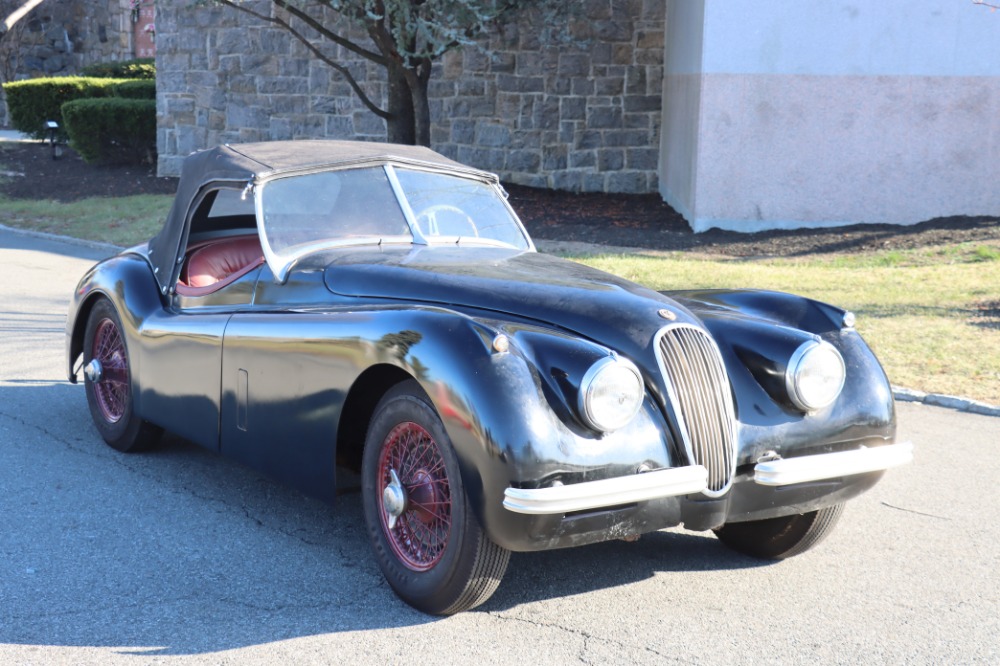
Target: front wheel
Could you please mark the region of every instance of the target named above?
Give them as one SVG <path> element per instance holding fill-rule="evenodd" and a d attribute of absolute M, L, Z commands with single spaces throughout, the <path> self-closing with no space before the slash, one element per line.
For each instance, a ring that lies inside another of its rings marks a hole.
<path fill-rule="evenodd" d="M 417 609 L 430 614 L 448 615 L 472 608 L 486 601 L 498 587 L 509 561 L 509 551 L 493 543 L 481 528 L 470 507 L 462 481 L 457 458 L 439 417 L 416 382 L 408 381 L 394 387 L 379 402 L 367 433 L 362 465 L 362 495 L 367 531 L 378 563 L 388 583 L 402 599 Z"/>
<path fill-rule="evenodd" d="M 785 559 L 802 553 L 817 545 L 833 530 L 843 511 L 844 505 L 838 504 L 819 510 L 797 515 L 752 521 L 727 524 L 715 530 L 716 537 L 729 547 L 744 554 L 763 559 Z"/>
<path fill-rule="evenodd" d="M 107 299 L 102 299 L 93 307 L 87 322 L 84 343 L 84 364 L 85 386 L 89 409 L 94 423 L 107 444 L 119 451 L 126 452 L 139 451 L 150 447 L 157 441 L 161 433 L 161 429 L 141 419 L 134 411 L 131 369 L 121 320 L 113 305 Z"/>

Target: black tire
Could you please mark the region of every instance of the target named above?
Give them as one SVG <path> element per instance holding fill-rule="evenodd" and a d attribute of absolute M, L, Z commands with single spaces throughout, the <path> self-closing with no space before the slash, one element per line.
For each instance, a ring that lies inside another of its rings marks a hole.
<path fill-rule="evenodd" d="M 471 509 L 463 484 L 456 455 L 440 419 L 418 384 L 411 380 L 395 386 L 380 400 L 368 429 L 362 463 L 362 498 L 367 530 L 376 560 L 387 581 L 399 597 L 418 610 L 434 615 L 449 615 L 472 608 L 486 601 L 497 589 L 508 565 L 509 551 L 493 543 L 481 528 Z M 385 496 L 387 486 L 404 489 L 394 522 Z M 400 483 L 396 486 L 392 476 L 393 472 Z"/>
<path fill-rule="evenodd" d="M 107 444 L 120 452 L 134 452 L 147 449 L 158 441 L 162 430 L 138 417 L 134 412 L 132 379 L 121 319 L 113 305 L 107 299 L 102 299 L 93 307 L 87 322 L 84 343 L 84 381 L 89 409 L 95 426 Z M 95 383 L 92 379 L 87 367 L 96 359 L 101 365 L 101 372 Z"/>
<path fill-rule="evenodd" d="M 812 548 L 822 541 L 835 527 L 843 511 L 844 505 L 838 504 L 819 510 L 797 515 L 753 521 L 726 524 L 722 527 L 714 530 L 717 537 L 730 548 L 744 554 L 763 559 L 784 559 L 798 555 Z"/>

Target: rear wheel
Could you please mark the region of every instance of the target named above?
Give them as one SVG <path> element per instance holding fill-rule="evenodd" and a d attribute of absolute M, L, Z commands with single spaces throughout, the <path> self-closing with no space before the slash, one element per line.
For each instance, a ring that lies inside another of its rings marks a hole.
<path fill-rule="evenodd" d="M 433 614 L 448 615 L 472 608 L 486 601 L 498 587 L 509 561 L 509 551 L 493 543 L 481 528 L 470 507 L 462 481 L 456 456 L 439 417 L 416 382 L 408 381 L 394 387 L 379 402 L 367 434 L 362 466 L 362 492 L 367 531 L 378 563 L 389 584 L 402 599 L 419 610 Z"/>
<path fill-rule="evenodd" d="M 730 548 L 748 555 L 764 559 L 785 559 L 802 553 L 817 545 L 833 530 L 843 511 L 844 504 L 838 504 L 824 509 L 797 515 L 753 521 L 726 524 L 722 527 L 714 530 L 717 537 Z"/>
<path fill-rule="evenodd" d="M 133 408 L 133 395 L 130 365 L 121 320 L 113 305 L 107 299 L 102 299 L 93 308 L 88 319 L 84 343 L 84 370 L 86 394 L 91 415 L 95 425 L 105 441 L 112 447 L 123 452 L 139 451 L 155 444 L 161 433 L 161 429 L 146 422 L 136 415 Z"/>

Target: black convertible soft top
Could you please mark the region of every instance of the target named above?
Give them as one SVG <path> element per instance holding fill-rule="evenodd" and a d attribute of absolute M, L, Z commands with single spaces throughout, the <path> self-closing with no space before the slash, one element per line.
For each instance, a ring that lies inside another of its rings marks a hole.
<path fill-rule="evenodd" d="M 191 207 L 204 189 L 229 183 L 234 187 L 241 187 L 269 176 L 302 170 L 343 167 L 351 164 L 364 165 L 384 163 L 417 164 L 471 175 L 496 181 L 495 175 L 469 168 L 424 147 L 382 143 L 327 140 L 303 140 L 224 145 L 194 153 L 184 160 L 175 199 L 161 232 L 149 241 L 147 250 L 161 291 L 166 294 L 173 276 L 174 262 L 184 235 Z"/>

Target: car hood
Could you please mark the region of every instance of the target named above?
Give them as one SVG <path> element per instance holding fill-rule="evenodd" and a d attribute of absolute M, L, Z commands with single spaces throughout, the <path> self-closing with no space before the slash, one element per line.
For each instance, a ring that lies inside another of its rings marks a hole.
<path fill-rule="evenodd" d="M 347 296 L 401 300 L 491 311 L 500 315 L 530 319 L 570 331 L 627 353 L 649 348 L 656 331 L 672 321 L 696 322 L 692 314 L 677 302 L 657 292 L 587 266 L 540 253 L 488 248 L 423 247 L 410 250 L 357 251 L 325 257 L 329 262 L 325 272 L 325 284 L 334 293 Z"/>

